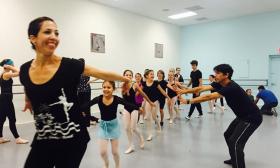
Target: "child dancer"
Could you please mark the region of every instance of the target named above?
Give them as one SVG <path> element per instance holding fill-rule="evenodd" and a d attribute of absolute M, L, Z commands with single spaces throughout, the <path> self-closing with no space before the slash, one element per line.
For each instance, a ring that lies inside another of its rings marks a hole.
<path fill-rule="evenodd" d="M 162 94 L 160 92 L 159 98 L 160 114 L 161 119 L 160 122 L 161 127 L 163 127 L 164 111 L 163 111 L 166 101 L 166 97 Z M 158 81 L 162 89 L 166 92 L 167 86 L 168 82 L 167 84 L 167 81 L 164 80 L 165 76 L 164 72 L 163 70 L 159 70 L 157 73 Z"/>
<path fill-rule="evenodd" d="M 136 103 L 138 107 L 144 107 L 144 103 L 144 99 L 142 95 L 141 95 L 139 91 L 136 91 L 135 98 Z M 142 75 L 140 73 L 136 73 L 135 75 L 135 79 L 136 83 L 141 89 L 143 88 L 142 85 Z M 143 119 L 144 121 L 145 112 L 144 108 L 143 109 L 142 113 L 139 113 L 139 122 L 140 124 L 144 124 L 144 123 Z"/>
<path fill-rule="evenodd" d="M 138 111 L 133 109 L 133 108 L 126 106 L 125 105 L 125 109 L 123 113 L 123 117 L 125 125 L 125 129 L 127 134 L 129 145 L 128 149 L 125 152 L 125 154 L 128 154 L 134 151 L 134 146 L 132 143 L 132 136 L 134 132 L 138 137 L 140 141 L 140 148 L 144 149 L 144 139 L 142 135 L 138 129 L 137 130 Z M 129 90 L 128 91 L 122 90 L 122 95 L 124 99 L 128 102 L 137 106 L 135 98 L 136 96 L 136 91 L 138 91 L 146 100 L 151 106 L 155 106 L 147 96 L 138 85 L 139 84 L 133 83 L 132 84 L 133 72 L 130 70 L 125 70 L 123 74 L 123 76 L 129 79 L 130 79 L 130 83 L 128 85 Z"/>
<path fill-rule="evenodd" d="M 146 81 L 143 84 L 143 90 L 147 95 L 152 102 L 157 106 L 155 107 L 151 106 L 149 103 L 145 103 L 145 109 L 147 113 L 149 122 L 147 122 L 148 134 L 149 134 L 147 139 L 145 140 L 150 141 L 151 141 L 153 136 L 151 126 L 152 128 L 152 117 L 158 127 L 158 131 L 161 131 L 160 123 L 158 122 L 156 114 L 158 113 L 156 111 L 158 107 L 158 101 L 160 93 L 158 92 L 160 92 L 167 98 L 169 103 L 170 99 L 169 97 L 164 90 L 160 86 L 158 81 L 154 81 L 154 71 L 152 70 L 147 70 L 145 74 Z"/>
<path fill-rule="evenodd" d="M 174 116 L 173 118 L 174 109 L 176 108 L 175 105 L 175 104 L 177 100 L 177 95 L 176 91 L 177 87 L 177 84 L 179 84 L 179 82 L 176 82 L 175 79 L 175 74 L 173 72 L 169 72 L 168 76 L 167 93 L 171 100 L 169 104 L 168 102 L 168 108 L 170 116 L 169 124 L 173 124 Z M 178 113 L 178 110 L 177 111 Z"/>
<path fill-rule="evenodd" d="M 98 136 L 100 139 L 100 153 L 102 158 L 104 162 L 104 167 L 107 168 L 109 167 L 109 161 L 107 151 L 109 141 L 110 143 L 111 141 L 112 152 L 115 163 L 115 168 L 120 168 L 119 145 L 120 129 L 119 123 L 117 117 L 117 109 L 119 104 L 121 104 L 128 108 L 132 109 L 133 110 L 140 110 L 138 109 L 140 108 L 133 104 L 128 103 L 123 99 L 117 96 L 113 95 L 113 91 L 116 89 L 115 84 L 115 82 L 111 81 L 104 81 L 102 85 L 103 91 L 103 95 L 98 96 L 91 100 L 89 104 L 85 105 L 83 105 L 83 109 L 85 109 L 93 105 L 98 104 L 100 111 L 101 116 L 101 120 L 99 125 L 100 127 L 98 132 Z"/>

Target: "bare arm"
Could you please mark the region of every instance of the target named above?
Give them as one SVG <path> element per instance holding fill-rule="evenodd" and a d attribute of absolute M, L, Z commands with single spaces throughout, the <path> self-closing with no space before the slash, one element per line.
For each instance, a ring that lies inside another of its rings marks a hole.
<path fill-rule="evenodd" d="M 87 65 L 86 64 L 84 70 L 83 75 L 88 76 L 94 77 L 100 79 L 111 81 L 122 81 L 128 83 L 129 81 L 130 80 L 122 76 L 112 72 L 109 72 L 101 70 L 98 69 Z"/>
<path fill-rule="evenodd" d="M 170 98 L 165 91 L 164 91 L 160 85 L 157 86 L 157 87 L 162 94 L 168 99 L 170 100 Z"/>
<path fill-rule="evenodd" d="M 173 91 L 176 92 L 177 90 L 173 88 L 175 87 L 171 86 L 173 85 L 167 84 L 167 87 Z M 177 88 L 177 83 L 176 86 Z"/>
<path fill-rule="evenodd" d="M 178 89 L 177 93 L 180 94 L 194 93 L 198 93 L 211 90 L 215 89 L 210 85 L 206 85 L 208 86 L 201 86 L 193 88 L 189 88 L 185 89 L 181 90 L 183 89 Z"/>
<path fill-rule="evenodd" d="M 186 89 L 188 88 L 184 86 L 183 83 L 179 82 L 174 83 L 181 89 Z"/>
<path fill-rule="evenodd" d="M 137 92 L 143 96 L 150 104 L 154 104 L 153 103 L 149 98 L 143 91 L 139 86 L 139 85 L 135 83 L 134 86 L 137 90 Z"/>
<path fill-rule="evenodd" d="M 199 81 L 199 87 L 203 86 L 202 85 L 202 78 L 200 78 Z M 200 96 L 199 95 L 200 92 L 197 92 L 196 95 L 196 96 Z"/>
<path fill-rule="evenodd" d="M 16 67 L 9 65 L 4 65 L 4 68 L 11 70 L 8 72 L 3 73 L 3 79 L 5 80 L 9 80 L 11 78 L 19 76 L 19 71 Z"/>
<path fill-rule="evenodd" d="M 202 78 L 200 78 L 199 81 L 199 86 L 202 86 Z"/>
<path fill-rule="evenodd" d="M 214 93 L 203 95 L 189 100 L 181 98 L 180 99 L 181 103 L 186 104 L 191 104 L 203 102 L 216 99 L 224 97 L 222 95 L 217 92 L 214 92 Z"/>
<path fill-rule="evenodd" d="M 168 83 L 167 86 L 168 88 L 173 90 L 174 91 L 171 85 Z"/>

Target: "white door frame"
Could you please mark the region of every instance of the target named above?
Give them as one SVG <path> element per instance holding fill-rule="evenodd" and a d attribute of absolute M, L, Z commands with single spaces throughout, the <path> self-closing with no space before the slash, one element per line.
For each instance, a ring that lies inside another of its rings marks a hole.
<path fill-rule="evenodd" d="M 272 66 L 272 61 L 275 57 L 276 58 L 280 59 L 280 55 L 269 55 L 269 68 L 268 66 L 269 69 L 268 74 L 269 72 L 268 77 L 268 88 L 271 89 L 271 75 L 270 75 L 272 71 L 271 66 L 272 68 L 271 64 Z"/>

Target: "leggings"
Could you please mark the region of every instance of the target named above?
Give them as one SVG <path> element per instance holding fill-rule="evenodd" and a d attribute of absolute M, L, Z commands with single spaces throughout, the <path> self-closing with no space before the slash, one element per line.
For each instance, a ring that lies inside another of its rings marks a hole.
<path fill-rule="evenodd" d="M 4 123 L 6 120 L 7 117 L 9 121 L 9 126 L 12 133 L 15 139 L 19 137 L 19 135 L 16 128 L 16 119 L 14 106 L 12 100 L 12 95 L 0 95 L 0 137 L 3 137 L 3 127 Z"/>

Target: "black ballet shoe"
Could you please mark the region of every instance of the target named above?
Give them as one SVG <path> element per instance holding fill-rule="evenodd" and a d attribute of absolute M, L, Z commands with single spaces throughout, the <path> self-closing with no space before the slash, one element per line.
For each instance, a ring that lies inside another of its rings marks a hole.
<path fill-rule="evenodd" d="M 230 158 L 229 160 L 225 160 L 224 163 L 225 164 L 232 165 L 232 162 Z"/>

